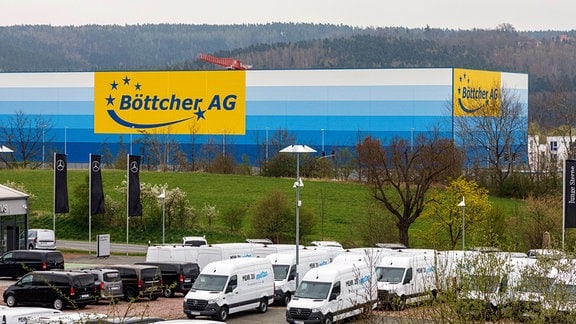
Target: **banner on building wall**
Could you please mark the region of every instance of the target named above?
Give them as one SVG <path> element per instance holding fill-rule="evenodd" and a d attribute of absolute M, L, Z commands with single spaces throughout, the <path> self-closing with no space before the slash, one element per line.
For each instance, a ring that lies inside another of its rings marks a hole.
<path fill-rule="evenodd" d="M 161 71 L 133 72 L 95 72 L 94 92 L 94 133 L 131 134 L 216 134 L 245 135 L 246 114 L 245 103 L 246 75 L 244 71 Z"/>
<path fill-rule="evenodd" d="M 497 72 L 476 70 L 460 69 L 454 69 L 453 80 L 453 112 L 454 116 L 499 116 L 501 112 L 501 73 Z"/>
<path fill-rule="evenodd" d="M 69 211 L 68 197 L 67 182 L 67 163 L 66 154 L 61 154 L 55 153 L 54 156 L 54 213 L 68 213 Z"/>
<path fill-rule="evenodd" d="M 564 228 L 576 228 L 576 160 L 565 160 L 564 171 L 563 206 L 563 210 Z"/>

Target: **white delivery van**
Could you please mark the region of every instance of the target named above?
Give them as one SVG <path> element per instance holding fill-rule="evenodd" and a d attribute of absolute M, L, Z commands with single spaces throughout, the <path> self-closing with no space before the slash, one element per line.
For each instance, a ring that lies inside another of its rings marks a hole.
<path fill-rule="evenodd" d="M 291 323 L 333 323 L 362 313 L 366 311 L 374 309 L 377 303 L 377 295 L 373 272 L 363 261 L 356 263 L 333 263 L 310 270 L 304 276 L 286 310 L 286 322 Z"/>
<path fill-rule="evenodd" d="M 222 321 L 226 320 L 229 314 L 252 309 L 256 309 L 262 313 L 266 312 L 269 306 L 274 300 L 274 277 L 271 263 L 268 259 L 247 257 L 212 262 L 205 266 L 194 283 L 192 288 L 185 296 L 183 305 L 184 313 L 191 319 L 197 316 L 210 316 Z"/>
<path fill-rule="evenodd" d="M 326 250 L 308 250 L 300 249 L 298 259 L 298 267 L 296 270 L 296 251 L 275 253 L 266 256 L 272 263 L 274 273 L 275 287 L 275 301 L 280 302 L 287 305 L 296 290 L 297 284 L 296 279 L 300 281 L 307 272 L 311 269 L 326 265 L 330 263 L 330 257 Z"/>
<path fill-rule="evenodd" d="M 402 310 L 405 308 L 407 303 L 415 303 L 426 299 L 435 298 L 437 293 L 435 273 L 435 253 L 420 253 L 398 252 L 383 256 L 380 264 L 376 267 L 375 274 L 377 281 L 379 302 L 384 306 L 390 306 L 395 309 Z"/>
<path fill-rule="evenodd" d="M 46 316 L 56 314 L 63 314 L 63 312 L 55 309 L 39 307 L 22 307 L 6 308 L 2 307 L 0 310 L 1 323 L 11 324 L 15 324 L 26 323 L 30 322 L 34 319 L 38 318 L 42 316 Z"/>
<path fill-rule="evenodd" d="M 288 251 L 294 251 L 295 253 L 296 248 L 296 244 L 265 244 L 260 246 L 253 249 L 253 256 L 256 257 L 266 257 L 266 256 L 274 253 L 278 253 Z M 299 248 L 303 248 L 302 244 Z"/>
<path fill-rule="evenodd" d="M 182 245 L 184 246 L 199 247 L 197 246 L 207 245 L 208 243 L 205 236 L 186 236 L 182 238 Z"/>
<path fill-rule="evenodd" d="M 186 262 L 190 262 L 197 263 L 198 253 L 198 247 L 185 246 L 175 245 L 171 246 L 165 245 L 159 246 L 152 246 L 148 247 L 146 255 L 146 262 L 162 262 L 169 261 Z"/>
<path fill-rule="evenodd" d="M 354 248 L 348 249 L 334 257 L 333 262 L 356 262 L 360 261 L 364 262 L 373 269 L 380 264 L 381 261 L 384 256 L 395 253 L 397 251 L 387 248 L 367 247 L 365 248 Z"/>
<path fill-rule="evenodd" d="M 254 249 L 262 246 L 261 244 L 249 243 L 223 243 L 219 244 L 212 244 L 198 247 L 197 263 L 201 271 L 207 264 L 211 262 L 237 258 L 252 257 L 254 256 Z"/>

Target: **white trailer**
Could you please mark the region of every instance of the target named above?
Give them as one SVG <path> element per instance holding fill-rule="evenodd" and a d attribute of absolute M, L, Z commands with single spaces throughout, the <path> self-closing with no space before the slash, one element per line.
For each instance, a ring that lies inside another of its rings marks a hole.
<path fill-rule="evenodd" d="M 298 277 L 300 281 L 309 270 L 329 264 L 331 259 L 327 251 L 323 250 L 308 250 L 300 249 L 298 259 L 298 267 L 296 267 L 296 251 L 275 253 L 266 256 L 272 263 L 275 281 L 275 301 L 280 302 L 287 306 L 297 288 L 296 280 Z"/>
<path fill-rule="evenodd" d="M 363 261 L 354 263 L 332 263 L 328 265 L 312 269 L 304 276 L 286 310 L 286 322 L 291 323 L 334 323 L 360 314 L 375 307 L 377 303 L 376 285 L 370 268 Z"/>

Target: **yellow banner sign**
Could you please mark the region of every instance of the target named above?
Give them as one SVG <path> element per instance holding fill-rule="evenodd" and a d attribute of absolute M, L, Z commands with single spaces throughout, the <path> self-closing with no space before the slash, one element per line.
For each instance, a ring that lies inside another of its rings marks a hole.
<path fill-rule="evenodd" d="M 224 134 L 241 135 L 245 134 L 245 71 L 159 71 L 155 72 L 96 72 L 94 91 L 94 133 L 113 133 L 117 134 L 130 133 L 195 134 Z"/>
<path fill-rule="evenodd" d="M 501 72 L 482 71 L 478 70 L 454 69 L 453 92 L 453 110 L 454 116 L 499 116 L 501 112 Z"/>

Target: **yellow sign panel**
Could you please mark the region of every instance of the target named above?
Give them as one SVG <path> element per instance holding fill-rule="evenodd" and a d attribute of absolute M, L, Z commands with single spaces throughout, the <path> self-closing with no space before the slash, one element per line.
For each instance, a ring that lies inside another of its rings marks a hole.
<path fill-rule="evenodd" d="M 482 71 L 478 70 L 454 69 L 453 92 L 453 108 L 454 116 L 499 116 L 501 112 L 501 72 Z"/>
<path fill-rule="evenodd" d="M 159 71 L 155 72 L 95 72 L 94 103 L 94 133 L 136 133 L 199 134 L 224 134 L 241 135 L 245 134 L 245 71 Z"/>

